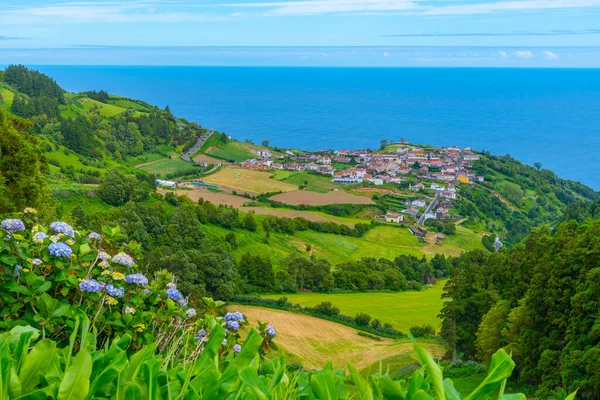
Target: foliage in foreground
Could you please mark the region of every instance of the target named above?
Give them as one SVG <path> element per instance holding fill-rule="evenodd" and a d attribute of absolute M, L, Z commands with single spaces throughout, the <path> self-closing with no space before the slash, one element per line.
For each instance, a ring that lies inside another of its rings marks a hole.
<path fill-rule="evenodd" d="M 283 356 L 267 361 L 261 360 L 261 349 L 264 344 L 264 337 L 252 328 L 243 345 L 232 351 L 224 342 L 226 331 L 215 320 L 209 338 L 202 341 L 201 355 L 192 360 L 185 359 L 175 362 L 155 353 L 155 344 L 149 344 L 137 351 L 130 351 L 131 337 L 128 333 L 99 349 L 96 334 L 88 332 L 89 320 L 83 317 L 79 336 L 77 330 L 71 336 L 68 346 L 59 349 L 56 342 L 46 338 L 40 340 L 40 331 L 30 326 L 20 326 L 0 334 L 0 397 L 16 399 L 153 399 L 347 399 L 351 397 L 365 399 L 485 399 L 492 395 L 502 400 L 525 399 L 523 394 L 503 394 L 506 381 L 514 368 L 514 362 L 504 350 L 500 350 L 493 356 L 488 375 L 470 395 L 463 397 L 456 391 L 451 380 L 443 378 L 442 371 L 427 352 L 414 342 L 415 353 L 422 366 L 407 380 L 393 381 L 389 374 L 381 371 L 364 379 L 352 365 L 348 365 L 348 375 L 343 371 L 334 371 L 330 363 L 322 371 L 294 372 L 288 370 Z"/>

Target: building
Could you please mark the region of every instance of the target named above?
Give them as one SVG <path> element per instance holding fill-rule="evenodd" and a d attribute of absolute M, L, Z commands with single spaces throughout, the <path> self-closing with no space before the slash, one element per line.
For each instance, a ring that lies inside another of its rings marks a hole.
<path fill-rule="evenodd" d="M 402 210 L 401 213 L 412 217 L 415 218 L 418 216 L 418 210 L 410 208 L 408 209 Z"/>
<path fill-rule="evenodd" d="M 427 231 L 424 229 L 416 227 L 409 227 L 409 231 L 416 237 L 418 238 L 422 238 L 426 237 Z"/>
<path fill-rule="evenodd" d="M 422 208 L 426 206 L 426 204 L 425 200 L 421 199 L 418 199 L 414 200 L 410 203 L 411 207 L 418 208 Z"/>
<path fill-rule="evenodd" d="M 403 215 L 396 213 L 387 213 L 384 217 L 384 221 L 386 222 L 390 222 L 399 223 L 403 221 Z"/>
<path fill-rule="evenodd" d="M 157 186 L 169 188 L 176 189 L 177 185 L 177 183 L 173 181 L 167 181 L 158 179 L 155 181 Z"/>

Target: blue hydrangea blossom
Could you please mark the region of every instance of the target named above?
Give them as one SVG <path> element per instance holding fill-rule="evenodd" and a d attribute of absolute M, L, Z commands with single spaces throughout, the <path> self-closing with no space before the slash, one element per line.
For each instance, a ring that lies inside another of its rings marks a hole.
<path fill-rule="evenodd" d="M 237 344 L 236 343 L 233 347 L 234 352 L 238 353 L 241 352 L 241 345 Z"/>
<path fill-rule="evenodd" d="M 144 275 L 140 273 L 135 273 L 137 274 L 130 274 L 125 276 L 125 282 L 132 284 L 135 284 L 141 286 L 147 286 L 149 281 L 148 280 Z"/>
<path fill-rule="evenodd" d="M 11 233 L 13 233 L 19 231 L 24 231 L 25 229 L 24 223 L 19 219 L 5 219 L 0 224 L 2 228 Z"/>
<path fill-rule="evenodd" d="M 68 224 L 64 222 L 54 222 L 50 224 L 50 229 L 51 229 L 57 234 L 61 234 L 61 233 L 67 236 L 73 237 L 74 235 L 74 229 Z"/>
<path fill-rule="evenodd" d="M 275 328 L 271 325 L 268 325 L 266 331 L 267 335 L 271 337 L 272 338 L 276 336 L 276 332 Z"/>
<path fill-rule="evenodd" d="M 119 253 L 113 257 L 112 258 L 112 262 L 126 267 L 131 268 L 135 263 L 134 259 L 132 257 L 125 253 L 121 252 L 122 253 Z"/>
<path fill-rule="evenodd" d="M 50 255 L 54 256 L 55 257 L 63 257 L 68 258 L 72 257 L 73 252 L 72 251 L 71 247 L 65 243 L 61 242 L 55 242 L 50 244 L 48 248 Z"/>
<path fill-rule="evenodd" d="M 79 286 L 80 290 L 87 292 L 96 293 L 101 292 L 104 288 L 104 284 L 95 280 L 96 279 L 89 279 L 81 282 L 80 282 Z"/>
<path fill-rule="evenodd" d="M 125 292 L 125 289 L 123 288 L 116 287 L 109 283 L 109 284 L 106 285 L 106 290 L 107 294 L 113 297 L 122 298 Z"/>
<path fill-rule="evenodd" d="M 183 299 L 181 292 L 174 288 L 170 288 L 166 290 L 166 293 L 167 297 L 175 301 L 179 301 Z"/>

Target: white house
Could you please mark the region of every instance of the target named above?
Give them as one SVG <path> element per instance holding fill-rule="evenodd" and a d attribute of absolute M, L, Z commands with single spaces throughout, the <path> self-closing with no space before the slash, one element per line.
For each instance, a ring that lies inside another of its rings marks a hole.
<path fill-rule="evenodd" d="M 390 222 L 399 223 L 403 221 L 403 215 L 395 213 L 387 213 L 384 217 L 385 222 Z"/>
<path fill-rule="evenodd" d="M 175 189 L 177 187 L 177 183 L 172 181 L 168 181 L 157 179 L 156 181 L 156 185 L 163 187 L 171 188 Z"/>
<path fill-rule="evenodd" d="M 418 208 L 422 208 L 426 206 L 426 204 L 425 200 L 421 199 L 416 199 L 411 202 L 411 207 Z"/>

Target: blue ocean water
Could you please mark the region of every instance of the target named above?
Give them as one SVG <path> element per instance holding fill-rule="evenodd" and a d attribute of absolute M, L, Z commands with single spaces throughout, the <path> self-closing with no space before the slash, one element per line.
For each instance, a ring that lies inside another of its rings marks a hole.
<path fill-rule="evenodd" d="M 501 155 L 508 154 L 529 164 L 539 162 L 562 177 L 576 180 L 600 190 L 600 69 L 390 68 L 204 67 L 45 66 L 40 70 L 52 76 L 69 91 L 100 90 L 144 100 L 162 107 L 168 105 L 175 114 L 227 133 L 238 139 L 269 140 L 274 145 L 312 150 L 320 148 L 376 148 L 382 139 L 395 140 L 402 138 L 414 143 L 469 146 Z"/>

